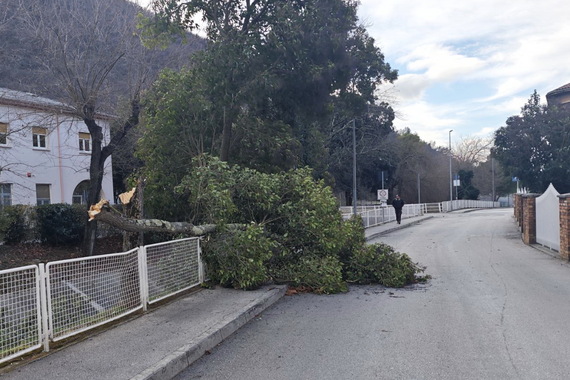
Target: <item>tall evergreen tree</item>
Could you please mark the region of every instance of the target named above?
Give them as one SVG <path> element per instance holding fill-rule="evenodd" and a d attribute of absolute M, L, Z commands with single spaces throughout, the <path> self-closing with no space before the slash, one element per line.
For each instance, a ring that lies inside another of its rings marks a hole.
<path fill-rule="evenodd" d="M 396 80 L 397 74 L 385 61 L 382 54 L 363 28 L 359 26 L 356 14 L 357 2 L 341 0 L 282 1 L 272 0 L 244 1 L 200 1 L 156 0 L 154 5 L 157 16 L 153 28 L 163 30 L 176 26 L 183 28 L 195 28 L 193 17 L 199 14 L 203 16 L 210 45 L 192 65 L 202 79 L 213 105 L 215 123 L 217 128 L 219 156 L 225 161 L 243 163 L 252 161 L 251 148 L 260 150 L 275 147 L 275 142 L 256 146 L 254 142 L 264 136 L 280 140 L 288 135 L 298 142 L 298 146 L 287 144 L 289 148 L 285 154 L 288 160 L 277 160 L 286 168 L 303 164 L 318 165 L 323 158 L 320 146 L 326 145 L 330 127 L 330 120 L 334 99 L 350 94 L 371 105 L 375 100 L 375 90 L 379 83 Z M 272 128 L 276 130 L 275 136 L 262 132 Z"/>
<path fill-rule="evenodd" d="M 549 107 L 540 104 L 540 95 L 535 91 L 523 107 L 520 115 L 507 118 L 506 125 L 495 131 L 495 143 L 494 154 L 504 167 L 513 177 L 517 177 L 522 181 L 522 185 L 534 192 L 543 192 L 551 182 L 559 192 L 570 192 L 570 118 L 567 113 L 563 112 L 555 107 Z"/>

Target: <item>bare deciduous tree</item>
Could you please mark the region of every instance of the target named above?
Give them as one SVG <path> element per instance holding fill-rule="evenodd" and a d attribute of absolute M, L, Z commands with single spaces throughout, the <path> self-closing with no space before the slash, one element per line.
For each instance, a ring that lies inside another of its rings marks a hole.
<path fill-rule="evenodd" d="M 71 106 L 75 115 L 84 121 L 91 136 L 92 144 L 88 204 L 94 204 L 99 200 L 104 172 L 105 162 L 128 131 L 138 124 L 140 109 L 139 101 L 140 93 L 145 77 L 145 68 L 137 65 L 141 60 L 140 56 L 144 53 L 137 38 L 133 33 L 135 21 L 125 8 L 116 7 L 113 1 L 104 2 L 91 0 L 50 2 L 38 0 L 27 0 L 21 4 L 24 19 L 34 39 L 42 50 L 43 63 L 47 71 L 53 75 L 57 86 L 61 92 L 59 97 Z M 123 82 L 129 88 L 128 95 L 130 106 L 130 111 L 127 117 L 118 123 L 119 127 L 115 130 L 112 138 L 105 145 L 104 126 L 100 124 L 99 113 L 116 111 L 112 105 L 118 101 L 118 97 L 111 92 L 110 82 L 121 75 L 125 75 Z M 89 223 L 86 227 L 83 252 L 88 255 L 92 254 L 96 235 L 96 223 Z M 128 72 L 117 73 L 121 60 L 134 63 Z"/>
<path fill-rule="evenodd" d="M 141 91 L 149 80 L 149 51 L 143 47 L 136 33 L 136 22 L 133 9 L 135 5 L 119 0 L 104 1 L 88 0 L 73 0 L 50 2 L 39 0 L 20 1 L 22 20 L 39 50 L 37 55 L 45 69 L 54 79 L 46 85 L 51 87 L 49 92 L 72 107 L 74 115 L 84 122 L 91 136 L 92 148 L 90 167 L 90 183 L 88 204 L 94 204 L 99 200 L 106 161 L 126 135 L 139 121 Z M 96 235 L 96 223 L 90 223 L 86 227 L 84 253 L 91 255 Z M 104 127 L 100 122 L 102 112 L 115 115 L 114 130 L 111 139 L 104 137 Z M 129 104 L 127 113 L 119 111 L 118 104 Z M 121 83 L 122 91 L 117 93 L 117 82 Z"/>
<path fill-rule="evenodd" d="M 491 148 L 493 144 L 493 139 L 490 137 L 467 137 L 461 139 L 455 146 L 453 150 L 453 155 L 460 165 L 467 165 L 466 169 L 476 166 L 485 161 L 486 161 L 489 156 Z"/>

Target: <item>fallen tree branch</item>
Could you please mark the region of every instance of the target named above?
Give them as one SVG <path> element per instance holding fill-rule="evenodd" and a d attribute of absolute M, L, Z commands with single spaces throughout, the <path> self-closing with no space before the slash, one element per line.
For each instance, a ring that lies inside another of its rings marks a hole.
<path fill-rule="evenodd" d="M 131 232 L 158 232 L 174 234 L 184 234 L 194 236 L 202 236 L 214 232 L 218 229 L 218 225 L 214 224 L 196 225 L 186 222 L 172 222 L 156 219 L 130 219 L 121 215 L 112 208 L 107 200 L 102 200 L 96 204 L 91 206 L 88 212 L 89 216 L 89 221 L 94 220 L 100 221 L 106 223 L 124 231 Z M 230 229 L 243 229 L 247 225 L 239 224 L 229 224 L 224 226 Z"/>

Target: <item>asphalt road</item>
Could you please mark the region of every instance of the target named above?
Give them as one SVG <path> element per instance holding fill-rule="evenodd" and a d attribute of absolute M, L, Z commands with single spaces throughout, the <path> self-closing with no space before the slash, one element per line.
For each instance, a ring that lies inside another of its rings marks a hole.
<path fill-rule="evenodd" d="M 372 286 L 351 287 L 350 293 L 330 296 L 306 295 L 286 297 L 251 322 L 175 379 L 179 380 L 198 379 L 436 379 L 570 379 L 570 265 L 522 243 L 512 217 L 512 208 L 448 214 L 425 221 L 416 226 L 394 232 L 379 239 L 410 255 L 416 261 L 428 267 L 425 272 L 434 277 L 428 284 L 398 290 Z"/>

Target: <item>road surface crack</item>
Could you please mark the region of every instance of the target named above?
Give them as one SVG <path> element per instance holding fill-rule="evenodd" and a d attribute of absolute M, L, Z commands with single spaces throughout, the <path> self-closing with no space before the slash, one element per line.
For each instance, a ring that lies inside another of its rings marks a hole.
<path fill-rule="evenodd" d="M 510 351 L 508 342 L 506 334 L 506 329 L 504 325 L 505 313 L 507 306 L 509 295 L 507 284 L 505 282 L 502 277 L 498 272 L 493 264 L 492 259 L 493 255 L 495 252 L 493 244 L 494 242 L 494 233 L 492 233 L 490 240 L 490 247 L 489 264 L 493 271 L 501 282 L 503 289 L 504 299 L 501 311 L 500 320 L 501 332 L 505 349 L 507 353 L 510 363 L 516 374 L 518 378 L 521 378 L 521 375 L 517 367 L 514 362 L 513 358 Z"/>

